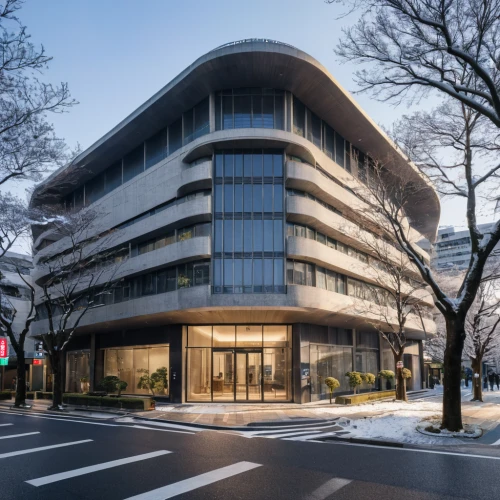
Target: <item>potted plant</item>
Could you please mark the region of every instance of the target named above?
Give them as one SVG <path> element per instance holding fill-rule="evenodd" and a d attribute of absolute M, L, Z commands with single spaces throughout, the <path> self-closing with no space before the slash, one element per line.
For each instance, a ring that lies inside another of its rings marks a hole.
<path fill-rule="evenodd" d="M 360 375 L 361 377 L 363 382 L 369 385 L 370 385 L 370 391 L 371 391 L 375 382 L 376 378 L 374 374 L 370 373 L 361 373 Z"/>
<path fill-rule="evenodd" d="M 190 278 L 182 274 L 181 273 L 178 277 L 178 287 L 181 288 L 185 288 L 190 287 L 191 282 Z"/>
<path fill-rule="evenodd" d="M 326 378 L 325 379 L 325 383 L 328 388 L 329 388 L 330 394 L 330 405 L 332 402 L 332 397 L 333 391 L 339 387 L 340 387 L 340 384 L 338 380 L 333 377 L 328 377 Z"/>
<path fill-rule="evenodd" d="M 393 380 L 395 376 L 394 372 L 390 370 L 381 370 L 378 375 L 380 379 L 381 378 L 386 380 L 386 389 L 389 390 L 392 388 L 391 380 Z"/>
<path fill-rule="evenodd" d="M 406 368 L 403 368 L 402 370 L 402 374 L 404 387 L 405 395 L 406 393 L 406 380 L 411 378 L 412 375 L 410 370 Z"/>
<path fill-rule="evenodd" d="M 80 382 L 81 390 L 82 393 L 88 393 L 89 391 L 89 378 L 85 376 L 80 378 Z"/>
<path fill-rule="evenodd" d="M 354 389 L 354 394 L 356 394 L 356 391 L 357 387 L 361 385 L 363 381 L 359 372 L 354 371 L 352 372 L 347 372 L 346 375 L 349 379 L 349 386 Z"/>

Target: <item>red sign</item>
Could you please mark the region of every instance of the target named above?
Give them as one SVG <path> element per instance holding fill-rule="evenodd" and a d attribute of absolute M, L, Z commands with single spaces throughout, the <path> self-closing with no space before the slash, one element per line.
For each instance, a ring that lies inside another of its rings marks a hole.
<path fill-rule="evenodd" d="M 32 362 L 33 365 L 41 365 L 43 364 L 43 360 L 41 359 L 33 359 Z"/>
<path fill-rule="evenodd" d="M 0 337 L 0 358 L 7 358 L 8 356 L 8 342 L 7 338 L 3 337 Z"/>

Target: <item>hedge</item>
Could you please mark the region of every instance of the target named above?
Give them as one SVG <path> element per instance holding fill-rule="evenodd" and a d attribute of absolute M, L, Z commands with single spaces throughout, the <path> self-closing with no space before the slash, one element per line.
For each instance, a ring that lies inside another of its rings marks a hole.
<path fill-rule="evenodd" d="M 12 395 L 11 391 L 0 391 L 0 400 L 8 400 L 12 399 Z"/>
<path fill-rule="evenodd" d="M 141 410 L 150 409 L 152 405 L 152 398 L 139 398 L 113 397 L 105 396 L 101 397 L 97 396 L 91 396 L 80 394 L 63 394 L 63 403 L 78 406 L 99 407 L 116 408 L 134 410 Z"/>

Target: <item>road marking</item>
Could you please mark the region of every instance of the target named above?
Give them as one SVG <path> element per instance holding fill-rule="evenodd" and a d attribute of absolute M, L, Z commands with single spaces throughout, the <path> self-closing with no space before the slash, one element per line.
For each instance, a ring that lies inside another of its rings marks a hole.
<path fill-rule="evenodd" d="M 310 431 L 296 431 L 294 432 L 282 433 L 274 435 L 263 435 L 251 436 L 255 438 L 261 437 L 260 438 L 272 439 L 287 438 L 289 438 L 294 436 L 307 435 L 312 434 L 312 432 Z M 316 434 L 321 434 L 321 431 L 315 431 Z"/>
<path fill-rule="evenodd" d="M 341 478 L 333 478 L 325 483 L 309 495 L 305 500 L 323 500 L 347 485 L 353 481 Z"/>
<path fill-rule="evenodd" d="M 132 428 L 144 429 L 148 430 L 166 432 L 177 433 L 193 435 L 196 434 L 193 432 L 183 431 L 171 429 L 163 429 L 145 426 L 139 425 L 133 425 Z"/>
<path fill-rule="evenodd" d="M 311 437 L 319 437 L 318 435 L 318 431 L 315 432 L 310 434 L 308 434 L 295 437 L 284 438 L 284 440 L 299 441 L 305 441 L 309 439 Z M 335 433 L 323 433 L 322 436 L 329 436 Z"/>
<path fill-rule="evenodd" d="M 412 452 L 432 454 L 453 456 L 469 458 L 480 458 L 485 459 L 500 460 L 500 456 L 492 456 L 472 454 L 459 453 L 439 451 L 429 450 L 424 449 L 404 448 L 395 447 L 389 446 L 385 446 L 351 443 L 346 443 L 338 441 L 331 441 L 327 444 L 347 446 L 365 447 L 379 449 L 385 449 L 395 451 Z M 314 442 L 324 443 L 324 441 L 316 441 Z"/>
<path fill-rule="evenodd" d="M 166 500 L 171 498 L 194 490 L 202 487 L 262 466 L 259 464 L 243 461 L 232 465 L 218 469 L 175 483 L 128 498 L 127 500 Z"/>
<path fill-rule="evenodd" d="M 144 454 L 94 465 L 73 470 L 26 481 L 27 483 L 37 487 L 75 477 L 127 464 L 141 461 L 172 453 L 172 452 L 165 450 L 156 451 Z"/>
<path fill-rule="evenodd" d="M 13 435 L 1 436 L 0 439 L 9 439 L 14 438 L 27 436 L 40 434 L 40 432 L 29 432 L 31 433 L 15 434 Z"/>
<path fill-rule="evenodd" d="M 328 424 L 330 425 L 313 426 L 305 428 L 305 427 L 294 428 L 284 427 L 275 427 L 274 430 L 256 431 L 240 431 L 248 436 L 255 437 L 265 437 L 266 434 L 271 435 L 276 434 L 296 432 L 311 432 L 332 428 L 338 424 Z"/>
<path fill-rule="evenodd" d="M 6 423 L 4 424 L 0 424 L 0 427 L 8 426 L 12 426 L 14 424 L 10 423 Z"/>
<path fill-rule="evenodd" d="M 0 459 L 4 458 L 8 458 L 20 455 L 43 451 L 51 449 L 63 447 L 91 442 L 94 441 L 91 439 L 82 440 L 73 442 L 69 442 L 55 445 L 51 445 L 47 446 L 23 450 L 0 454 Z"/>
<path fill-rule="evenodd" d="M 493 446 L 500 445 L 500 439 L 496 441 L 495 442 L 490 444 L 490 446 Z"/>

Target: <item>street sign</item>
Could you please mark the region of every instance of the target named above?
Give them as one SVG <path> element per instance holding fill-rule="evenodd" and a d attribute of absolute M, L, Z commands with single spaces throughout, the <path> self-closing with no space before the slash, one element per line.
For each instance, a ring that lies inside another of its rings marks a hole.
<path fill-rule="evenodd" d="M 43 347 L 43 342 L 41 341 L 37 341 L 39 342 L 35 342 L 35 351 L 38 352 L 43 352 L 44 348 Z M 38 355 L 37 357 L 39 357 Z"/>
<path fill-rule="evenodd" d="M 9 365 L 8 364 L 8 362 L 9 358 L 7 357 L 3 357 L 5 358 L 0 358 L 0 366 L 4 365 L 5 366 Z"/>
<path fill-rule="evenodd" d="M 40 359 L 33 359 L 32 362 L 33 365 L 42 365 L 43 363 L 44 362 Z"/>
<path fill-rule="evenodd" d="M 8 350 L 8 339 L 5 337 L 0 337 L 0 359 L 4 358 L 8 358 L 9 355 Z"/>
<path fill-rule="evenodd" d="M 403 363 L 402 361 L 398 361 L 396 365 L 397 369 L 399 369 L 403 368 Z"/>
<path fill-rule="evenodd" d="M 39 352 L 35 351 L 34 353 L 34 357 L 37 358 L 44 358 L 45 356 L 43 352 Z"/>

